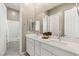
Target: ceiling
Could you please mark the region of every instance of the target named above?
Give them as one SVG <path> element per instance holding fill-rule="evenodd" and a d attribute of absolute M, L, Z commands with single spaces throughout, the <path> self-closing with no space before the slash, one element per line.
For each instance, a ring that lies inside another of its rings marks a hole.
<path fill-rule="evenodd" d="M 5 6 L 9 8 L 14 9 L 18 11 L 20 10 L 20 3 L 5 3 Z"/>
<path fill-rule="evenodd" d="M 23 4 L 22 6 L 23 18 L 27 18 L 25 17 L 30 18 L 32 18 L 34 14 L 38 15 L 39 14 L 51 9 L 52 9 L 62 4 L 63 3 L 37 3 L 33 4 L 35 3 L 32 3 L 28 4 Z"/>
<path fill-rule="evenodd" d="M 46 11 L 50 9 L 52 9 L 62 4 L 63 3 L 31 3 L 27 4 L 23 4 L 22 7 L 22 12 L 23 18 L 30 18 L 34 16 L 35 15 L 37 15 Z M 5 3 L 5 6 L 9 8 L 14 9 L 19 11 L 20 9 L 20 3 Z"/>

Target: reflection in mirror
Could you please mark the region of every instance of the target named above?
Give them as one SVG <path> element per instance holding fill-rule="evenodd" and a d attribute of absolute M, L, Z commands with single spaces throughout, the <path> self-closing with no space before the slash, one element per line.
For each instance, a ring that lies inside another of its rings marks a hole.
<path fill-rule="evenodd" d="M 53 36 L 59 36 L 59 25 L 60 13 L 55 13 L 57 14 L 51 15 L 49 16 L 50 20 L 49 27 L 50 25 L 50 32 L 52 32 Z"/>
<path fill-rule="evenodd" d="M 36 20 L 33 21 L 31 18 L 29 21 L 28 19 L 28 32 L 37 32 L 37 30 L 40 34 L 40 21 Z"/>
<path fill-rule="evenodd" d="M 45 15 L 44 13 L 43 22 L 43 33 L 46 32 L 48 32 L 48 15 Z"/>
<path fill-rule="evenodd" d="M 35 21 L 35 31 L 36 31 L 40 32 L 40 21 Z"/>
<path fill-rule="evenodd" d="M 31 20 L 28 20 L 28 32 L 34 32 L 35 30 L 35 21 L 34 23 L 33 19 L 29 19 Z"/>
<path fill-rule="evenodd" d="M 65 16 L 64 21 L 65 25 L 64 23 L 65 26 L 64 27 L 64 35 L 70 37 L 79 37 L 79 17 L 77 13 L 76 7 L 73 7 L 73 8 L 65 11 L 64 14 L 65 15 L 64 18 Z"/>

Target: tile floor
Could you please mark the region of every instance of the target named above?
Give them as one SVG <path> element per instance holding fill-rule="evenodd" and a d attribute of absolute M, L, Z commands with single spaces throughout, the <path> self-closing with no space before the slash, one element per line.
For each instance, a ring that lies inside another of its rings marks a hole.
<path fill-rule="evenodd" d="M 5 54 L 5 56 L 20 56 L 19 53 L 19 42 L 17 41 L 13 41 L 15 42 L 11 42 L 7 43 L 7 50 Z"/>

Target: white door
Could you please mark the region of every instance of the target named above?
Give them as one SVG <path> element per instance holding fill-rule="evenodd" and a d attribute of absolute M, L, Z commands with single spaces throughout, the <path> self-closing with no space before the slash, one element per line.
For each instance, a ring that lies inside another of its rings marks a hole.
<path fill-rule="evenodd" d="M 18 41 L 20 35 L 19 31 L 20 33 L 19 28 L 20 30 L 20 25 L 19 21 L 16 21 L 8 20 L 8 25 L 9 33 L 9 37 L 8 42 Z"/>
<path fill-rule="evenodd" d="M 4 54 L 6 50 L 6 41 L 7 35 L 6 37 L 7 33 L 7 20 L 6 9 L 5 5 L 0 3 L 0 55 L 4 55 Z"/>

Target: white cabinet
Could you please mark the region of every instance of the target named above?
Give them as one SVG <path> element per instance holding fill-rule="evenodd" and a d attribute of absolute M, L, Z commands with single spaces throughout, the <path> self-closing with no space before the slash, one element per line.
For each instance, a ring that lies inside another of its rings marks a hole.
<path fill-rule="evenodd" d="M 30 56 L 75 56 L 75 54 L 65 50 L 58 47 L 56 47 L 52 45 L 45 43 L 35 39 L 29 38 L 26 37 L 26 45 L 27 49 L 26 47 L 28 54 L 29 52 Z M 48 41 L 48 43 L 49 43 L 49 42 Z"/>
<path fill-rule="evenodd" d="M 76 55 L 65 50 L 58 48 L 54 46 L 51 46 L 47 44 L 42 43 L 41 46 L 41 48 L 43 48 L 48 51 L 53 55 L 58 56 L 73 56 Z"/>
<path fill-rule="evenodd" d="M 45 49 L 43 49 L 44 47 L 43 48 L 41 47 L 42 43 L 33 39 L 27 38 L 26 39 L 26 50 L 30 55 L 31 56 L 50 56 L 54 55 Z"/>
<path fill-rule="evenodd" d="M 30 39 L 27 38 L 26 41 L 26 50 L 29 54 L 30 48 Z"/>
<path fill-rule="evenodd" d="M 26 50 L 30 55 L 31 56 L 35 56 L 33 55 L 37 56 L 40 56 L 40 42 L 38 41 L 36 41 L 32 39 L 27 38 L 26 41 Z"/>
<path fill-rule="evenodd" d="M 26 44 L 27 50 L 26 48 L 27 52 L 31 55 L 29 56 L 34 56 L 34 40 L 30 39 L 27 38 L 26 40 Z"/>

